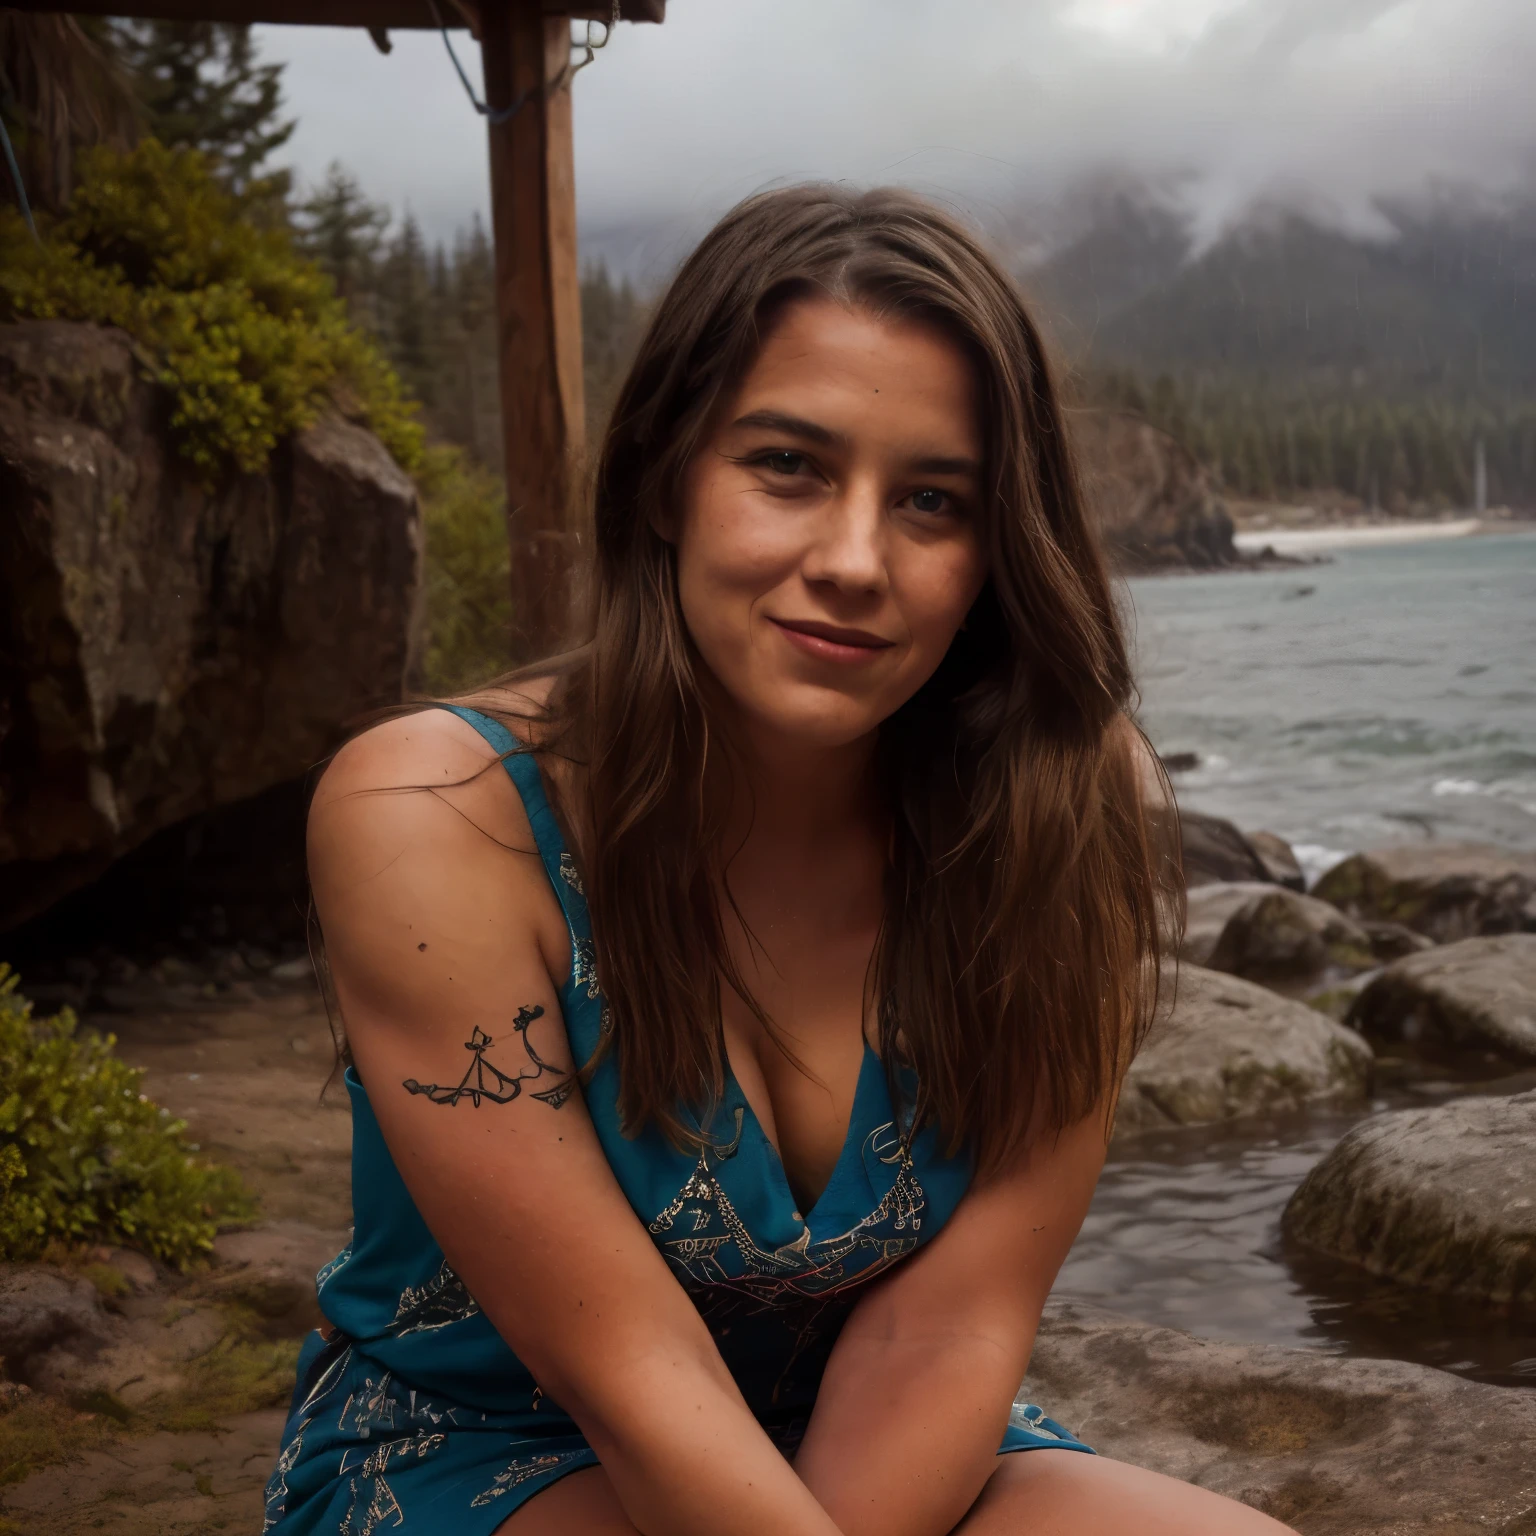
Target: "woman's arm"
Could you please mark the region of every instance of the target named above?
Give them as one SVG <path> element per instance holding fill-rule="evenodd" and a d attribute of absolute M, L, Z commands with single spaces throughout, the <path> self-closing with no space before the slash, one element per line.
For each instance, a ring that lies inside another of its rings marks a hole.
<path fill-rule="evenodd" d="M 401 1174 L 438 1243 L 485 1313 L 548 1394 L 573 1416 L 596 1451 L 632 1523 L 649 1536 L 838 1535 L 835 1526 L 765 1435 L 745 1404 L 702 1321 L 623 1196 L 601 1150 L 578 1088 L 553 981 L 570 966 L 566 932 L 518 797 L 490 750 L 468 726 L 442 711 L 391 721 L 348 744 L 325 774 L 310 814 L 309 847 L 312 884 L 354 1061 Z"/>
<path fill-rule="evenodd" d="M 1098 1112 L 1027 1153 L 1017 1164 L 969 1191 L 940 1234 L 861 1299 L 836 1343 L 796 1465 L 799 1475 L 846 1536 L 944 1536 L 958 1524 L 992 1473 L 1013 1400 L 1025 1372 L 1044 1302 L 1086 1212 L 1106 1152 L 1104 1114 Z"/>

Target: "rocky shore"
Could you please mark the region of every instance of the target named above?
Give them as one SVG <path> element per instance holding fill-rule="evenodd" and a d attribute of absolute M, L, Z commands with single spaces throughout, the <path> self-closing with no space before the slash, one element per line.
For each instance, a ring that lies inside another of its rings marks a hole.
<path fill-rule="evenodd" d="M 1160 1019 L 1128 1077 L 1114 1129 L 1118 1149 L 1183 1126 L 1233 1124 L 1316 1105 L 1357 1109 L 1361 1121 L 1296 1188 L 1284 1219 L 1285 1241 L 1327 1263 L 1515 1317 L 1536 1309 L 1536 1095 L 1486 1091 L 1434 1108 L 1372 1112 L 1372 1095 L 1410 1063 L 1512 1078 L 1536 1061 L 1536 860 L 1470 844 L 1376 851 L 1345 860 L 1310 890 L 1282 840 L 1191 813 L 1184 822 L 1190 917 L 1179 956 L 1170 956 Z M 123 1058 L 147 1069 L 146 1091 L 190 1126 L 204 1152 L 238 1169 L 261 1198 L 261 1223 L 220 1237 L 207 1267 L 180 1275 L 124 1249 L 75 1251 L 46 1264 L 0 1265 L 0 1451 L 16 1469 L 0 1490 L 0 1518 L 25 1535 L 106 1529 L 141 1536 L 253 1527 L 298 1339 L 314 1320 L 314 1272 L 347 1238 L 349 1121 L 344 1095 L 324 1094 L 333 1043 L 306 959 L 294 945 L 257 946 L 213 922 L 155 956 L 102 949 L 55 964 L 35 989 L 117 1033 Z M 1075 1303 L 1051 1303 L 1020 1400 L 1037 1401 L 1103 1451 L 1226 1492 L 1312 1536 L 1364 1533 L 1536 1533 L 1536 1390 L 1480 1384 L 1422 1366 L 1237 1342 L 1217 1343 Z"/>

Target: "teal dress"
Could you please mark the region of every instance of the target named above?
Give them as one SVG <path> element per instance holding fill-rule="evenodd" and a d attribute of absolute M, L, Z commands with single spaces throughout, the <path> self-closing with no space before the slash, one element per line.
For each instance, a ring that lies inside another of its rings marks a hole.
<path fill-rule="evenodd" d="M 334 1329 L 311 1335 L 301 1354 L 293 1404 L 266 1497 L 265 1531 L 280 1536 L 365 1536 L 402 1529 L 414 1536 L 488 1536 L 522 1504 L 561 1477 L 598 1461 L 575 1422 L 542 1392 L 452 1269 L 408 1193 L 376 1121 L 363 1082 L 349 1069 L 345 1079 L 353 1115 L 353 1240 L 317 1277 L 320 1306 Z M 616 1180 L 705 1321 L 747 1403 L 777 1446 L 791 1453 L 804 1432 L 831 1349 L 864 1286 L 932 1238 L 955 1209 L 969 1184 L 969 1160 L 943 1157 L 933 1130 L 903 1138 L 879 1058 L 865 1050 L 845 1146 L 821 1197 L 802 1216 L 775 1151 L 733 1076 L 703 1153 L 679 1151 L 652 1127 L 627 1138 L 619 1127 L 617 1062 L 610 1052 L 584 1090 L 587 1108 Z M 573 967 L 559 997 L 574 1059 L 586 1062 L 599 1042 L 604 1008 L 581 881 L 544 794 L 534 757 L 518 752 L 504 763 L 522 797 L 545 867 L 569 926 Z M 1089 1449 L 1033 1406 L 1015 1414 L 999 1451 L 1051 1448 Z M 455 708 L 500 753 L 515 749 L 510 733 L 486 716 Z"/>

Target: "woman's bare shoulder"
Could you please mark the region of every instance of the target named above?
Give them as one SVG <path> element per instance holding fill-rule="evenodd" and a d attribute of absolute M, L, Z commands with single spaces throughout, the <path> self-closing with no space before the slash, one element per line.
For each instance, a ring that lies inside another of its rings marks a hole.
<path fill-rule="evenodd" d="M 464 719 L 445 709 L 428 708 L 382 721 L 351 739 L 336 753 L 317 784 L 309 811 L 309 846 L 313 876 L 315 862 L 364 844 L 379 847 L 421 834 L 464 858 L 496 860 L 497 853 L 534 851 L 531 829 L 519 793 L 500 763 L 501 753 Z"/>

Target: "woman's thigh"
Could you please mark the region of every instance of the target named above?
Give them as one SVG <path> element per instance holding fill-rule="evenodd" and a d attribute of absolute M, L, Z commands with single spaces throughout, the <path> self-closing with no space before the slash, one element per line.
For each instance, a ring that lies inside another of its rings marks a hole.
<path fill-rule="evenodd" d="M 640 1536 L 624 1512 L 602 1467 L 589 1467 L 567 1475 L 536 1495 L 498 1527 L 496 1536 Z"/>
<path fill-rule="evenodd" d="M 1244 1505 L 1186 1483 L 1106 1458 L 1072 1451 L 1039 1449 L 1003 1455 L 978 1500 L 952 1536 L 1125 1536 L 1130 1531 L 1139 1536 L 1285 1536 L 1289 1529 Z"/>
<path fill-rule="evenodd" d="M 1292 1536 L 1287 1528 L 1244 1505 L 1180 1481 L 1103 1457 L 1058 1450 L 1034 1450 L 1003 1455 L 980 1497 L 952 1536 L 1142 1536 Z M 530 1501 L 499 1527 L 497 1536 L 638 1536 L 601 1468 L 590 1468 L 568 1475 Z"/>

